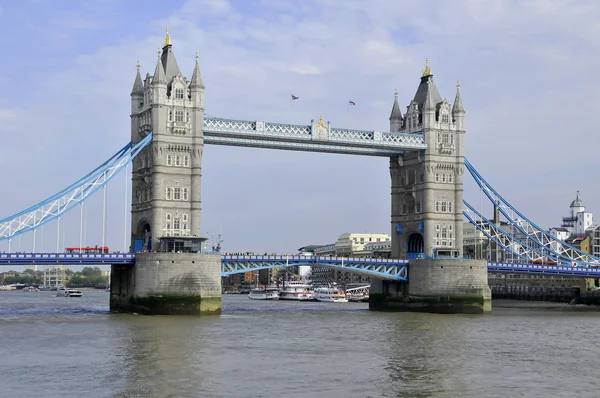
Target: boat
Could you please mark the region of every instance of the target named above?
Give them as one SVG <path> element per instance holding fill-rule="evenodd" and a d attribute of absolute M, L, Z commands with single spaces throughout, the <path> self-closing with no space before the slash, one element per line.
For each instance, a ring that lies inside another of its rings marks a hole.
<path fill-rule="evenodd" d="M 279 300 L 279 290 L 275 287 L 258 287 L 250 290 L 249 299 L 262 300 Z"/>
<path fill-rule="evenodd" d="M 302 281 L 286 281 L 283 286 L 279 293 L 279 299 L 284 300 L 313 301 L 313 293 L 310 289 L 310 286 Z"/>
<path fill-rule="evenodd" d="M 368 292 L 364 293 L 356 292 L 350 292 L 352 293 L 347 293 L 347 298 L 349 302 L 368 302 L 369 300 L 369 294 Z"/>
<path fill-rule="evenodd" d="M 342 290 L 336 287 L 319 287 L 314 290 L 313 295 L 316 301 L 329 302 L 348 302 L 346 296 Z"/>
<path fill-rule="evenodd" d="M 68 289 L 62 286 L 59 286 L 57 290 L 57 297 L 82 297 L 82 293 L 80 290 Z"/>
<path fill-rule="evenodd" d="M 23 289 L 22 290 L 26 292 L 37 292 L 40 290 L 37 287 L 33 286 L 28 286 L 30 287 L 26 287 Z"/>

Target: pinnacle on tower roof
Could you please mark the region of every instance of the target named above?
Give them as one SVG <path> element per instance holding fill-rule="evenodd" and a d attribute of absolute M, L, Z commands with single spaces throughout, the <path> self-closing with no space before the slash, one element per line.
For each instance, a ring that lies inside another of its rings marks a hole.
<path fill-rule="evenodd" d="M 396 89 L 394 93 L 395 98 L 394 101 L 393 106 L 389 120 L 391 121 L 396 120 L 402 120 L 402 116 L 400 108 L 398 101 L 398 93 Z"/>
<path fill-rule="evenodd" d="M 168 26 L 166 26 L 166 33 L 164 41 L 164 46 L 172 45 L 171 44 L 171 42 L 169 33 Z"/>
<path fill-rule="evenodd" d="M 428 59 L 426 57 L 425 67 L 422 71 L 422 77 L 433 76 L 432 71 L 428 63 Z"/>
<path fill-rule="evenodd" d="M 199 56 L 197 52 L 196 53 L 195 60 L 196 58 L 194 70 L 191 78 L 190 87 L 193 88 L 199 87 L 200 88 L 204 88 L 204 86 L 199 66 Z"/>
<path fill-rule="evenodd" d="M 165 74 L 161 60 L 161 56 L 160 58 L 161 52 L 159 48 L 158 54 L 158 58 L 157 63 L 154 74 L 153 81 L 154 84 L 165 84 L 166 86 L 167 81 L 165 75 Z"/>
<path fill-rule="evenodd" d="M 457 90 L 454 102 L 452 109 L 452 113 L 454 114 L 463 113 L 464 115 L 465 111 L 464 106 L 461 98 L 460 91 L 460 84 L 457 80 Z"/>
<path fill-rule="evenodd" d="M 436 107 L 437 103 L 442 101 L 434 102 L 433 96 L 432 81 L 430 80 L 426 83 L 427 85 L 425 95 L 425 100 L 423 106 L 424 111 L 431 111 L 436 109 Z M 439 97 L 439 92 L 438 95 Z"/>
<path fill-rule="evenodd" d="M 137 69 L 136 76 L 131 94 L 132 96 L 137 94 L 142 95 L 143 95 L 143 85 L 140 73 L 140 64 L 138 60 L 136 67 Z"/>
<path fill-rule="evenodd" d="M 576 198 L 572 203 L 571 202 L 570 208 L 577 207 L 584 207 L 583 201 L 579 198 L 579 191 L 577 191 Z"/>

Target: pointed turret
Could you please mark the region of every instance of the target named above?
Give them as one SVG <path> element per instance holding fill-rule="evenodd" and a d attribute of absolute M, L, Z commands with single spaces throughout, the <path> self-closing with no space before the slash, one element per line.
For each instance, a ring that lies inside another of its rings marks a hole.
<path fill-rule="evenodd" d="M 163 66 L 167 84 L 170 85 L 173 78 L 181 73 L 177 64 L 174 54 L 172 50 L 172 45 L 168 29 L 166 26 L 166 35 L 164 41 L 164 45 L 162 49 L 161 61 Z"/>
<path fill-rule="evenodd" d="M 137 65 L 137 71 L 136 76 L 132 90 L 131 95 L 132 96 L 138 95 L 142 97 L 144 93 L 143 84 L 140 73 L 140 64 L 138 60 Z"/>
<path fill-rule="evenodd" d="M 167 83 L 163 66 L 160 56 L 160 51 L 159 49 L 158 55 L 159 55 L 156 66 L 153 78 L 153 84 L 162 84 L 166 85 Z"/>
<path fill-rule="evenodd" d="M 403 121 L 402 115 L 398 101 L 398 93 L 396 89 L 393 96 L 395 96 L 393 105 L 391 113 L 389 120 L 390 120 L 390 132 L 397 132 L 401 129 L 402 125 L 402 119 Z"/>
<path fill-rule="evenodd" d="M 197 52 L 196 55 L 195 60 L 195 65 L 191 79 L 190 84 L 190 88 L 205 88 L 204 84 L 203 83 L 202 77 L 199 66 L 199 57 Z"/>
<path fill-rule="evenodd" d="M 461 98 L 460 89 L 460 84 L 461 83 L 457 82 L 457 89 L 455 98 L 454 103 L 452 109 L 452 113 L 453 115 L 461 113 L 464 114 L 465 112 L 464 106 Z"/>
<path fill-rule="evenodd" d="M 458 130 L 464 130 L 465 111 L 460 92 L 460 84 L 461 83 L 457 82 L 457 90 L 456 95 L 452 109 L 452 118 Z"/>
<path fill-rule="evenodd" d="M 425 98 L 427 94 L 427 91 L 431 91 L 432 101 L 435 106 L 443 101 L 436 86 L 433 77 L 432 70 L 428 63 L 428 60 L 426 59 L 425 67 L 422 71 L 421 79 L 413 100 L 420 108 L 424 106 Z"/>

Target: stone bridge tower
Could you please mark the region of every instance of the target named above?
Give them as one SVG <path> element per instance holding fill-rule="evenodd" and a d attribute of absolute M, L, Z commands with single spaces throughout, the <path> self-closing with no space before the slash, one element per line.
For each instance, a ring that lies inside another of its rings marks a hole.
<path fill-rule="evenodd" d="M 132 175 L 132 248 L 133 252 L 157 250 L 160 237 L 200 237 L 201 185 L 201 167 L 203 150 L 204 88 L 197 57 L 192 76 L 189 81 L 182 75 L 176 61 L 167 27 L 164 45 L 159 52 L 154 74 L 147 74 L 142 81 L 139 65 L 131 94 L 131 139 L 134 144 L 153 131 L 152 143 L 133 160 Z"/>
<path fill-rule="evenodd" d="M 396 94 L 390 118 L 390 131 L 405 133 L 423 133 L 427 147 L 424 151 L 407 153 L 403 156 L 390 158 L 391 192 L 392 258 L 420 258 L 434 255 L 445 255 L 462 256 L 462 243 L 463 219 L 462 208 L 463 192 L 465 113 L 458 85 L 455 99 L 452 107 L 446 99 L 442 99 L 434 82 L 431 69 L 426 61 L 418 88 L 413 99 L 409 104 L 405 115 L 401 113 Z"/>

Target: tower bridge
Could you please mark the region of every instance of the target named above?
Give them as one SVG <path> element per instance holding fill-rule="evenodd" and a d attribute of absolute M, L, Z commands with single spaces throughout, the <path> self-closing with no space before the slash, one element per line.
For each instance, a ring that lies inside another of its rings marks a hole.
<path fill-rule="evenodd" d="M 60 226 L 61 215 L 81 204 L 131 163 L 131 246 L 128 254 L 70 257 L 59 253 L 24 255 L 10 253 L 0 254 L 0 264 L 63 262 L 111 263 L 111 309 L 115 311 L 191 314 L 220 312 L 221 275 L 299 263 L 341 268 L 371 275 L 371 308 L 449 312 L 486 312 L 491 310 L 491 296 L 487 281 L 488 268 L 501 272 L 525 272 L 594 275 L 600 260 L 557 239 L 532 222 L 500 195 L 465 158 L 465 111 L 458 83 L 452 104 L 442 98 L 435 84 L 431 67 L 426 61 L 415 93 L 403 114 L 396 91 L 389 120 L 389 131 L 343 129 L 335 127 L 321 117 L 305 125 L 284 124 L 265 121 L 225 119 L 205 116 L 204 84 L 197 55 L 191 78 L 185 78 L 177 63 L 168 32 L 153 73 L 143 78 L 138 64 L 131 95 L 131 142 L 104 163 L 81 179 L 36 205 L 0 221 L 0 240 L 10 240 L 25 233 L 34 233 L 45 224 L 54 221 Z M 205 144 L 388 157 L 391 182 L 391 260 L 371 259 L 263 257 L 259 258 L 235 257 L 201 253 L 201 191 L 202 159 Z M 462 258 L 463 224 L 464 216 L 503 250 L 511 253 L 519 263 L 490 263 Z M 498 220 L 489 220 L 463 199 L 463 177 L 470 174 L 485 195 L 512 227 L 507 231 Z"/>

